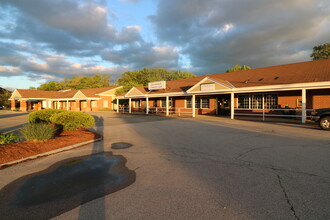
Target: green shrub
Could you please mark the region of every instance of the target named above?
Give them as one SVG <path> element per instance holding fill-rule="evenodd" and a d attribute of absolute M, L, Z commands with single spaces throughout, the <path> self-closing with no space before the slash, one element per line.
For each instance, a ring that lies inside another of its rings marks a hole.
<path fill-rule="evenodd" d="M 14 133 L 9 133 L 5 134 L 0 134 L 0 145 L 7 144 L 14 142 L 16 142 L 18 138 Z"/>
<path fill-rule="evenodd" d="M 66 110 L 52 109 L 42 109 L 44 110 L 34 111 L 36 112 L 31 112 L 28 117 L 28 121 L 31 123 L 49 123 L 51 122 L 50 119 L 53 115 L 58 114 L 64 112 L 66 112 Z"/>
<path fill-rule="evenodd" d="M 94 126 L 95 122 L 94 118 L 90 115 L 86 113 L 80 112 L 73 112 L 68 111 L 53 115 L 50 119 L 52 123 L 63 126 L 63 130 L 69 130 L 71 131 L 83 128 L 89 128 L 93 126 Z"/>
<path fill-rule="evenodd" d="M 56 130 L 57 129 L 53 126 L 49 124 L 45 123 L 31 123 L 21 128 L 21 133 L 26 140 L 31 141 L 45 141 L 50 139 L 54 137 Z"/>

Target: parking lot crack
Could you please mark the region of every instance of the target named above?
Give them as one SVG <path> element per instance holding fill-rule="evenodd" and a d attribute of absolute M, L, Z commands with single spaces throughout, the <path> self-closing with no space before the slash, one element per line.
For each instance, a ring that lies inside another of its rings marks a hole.
<path fill-rule="evenodd" d="M 235 159 L 238 159 L 242 157 L 251 152 L 262 149 L 270 148 L 272 147 L 255 147 L 257 148 L 253 148 L 244 152 L 244 153 L 239 154 Z"/>
<path fill-rule="evenodd" d="M 280 175 L 277 174 L 277 178 L 278 178 L 279 185 L 281 188 L 284 194 L 285 198 L 287 202 L 290 207 L 290 209 L 293 214 L 295 219 L 298 220 L 299 220 L 299 219 L 294 208 L 292 203 L 289 198 L 287 193 L 282 183 L 282 181 Z"/>

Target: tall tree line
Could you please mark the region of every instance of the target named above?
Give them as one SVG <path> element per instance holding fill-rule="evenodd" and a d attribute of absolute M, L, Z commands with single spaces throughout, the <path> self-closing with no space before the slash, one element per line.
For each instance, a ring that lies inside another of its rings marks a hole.
<path fill-rule="evenodd" d="M 157 68 L 147 69 L 149 68 L 144 68 L 140 70 L 130 71 L 124 72 L 114 85 L 110 85 L 110 76 L 105 74 L 97 74 L 93 76 L 74 76 L 70 79 L 66 78 L 61 82 L 51 81 L 43 84 L 36 88 L 31 86 L 30 89 L 42 90 L 51 91 L 56 91 L 70 89 L 76 89 L 97 88 L 111 86 L 123 86 L 123 89 L 120 90 L 120 92 L 124 92 L 129 90 L 132 86 L 146 86 L 150 82 L 164 80 L 173 80 L 187 78 L 195 77 L 195 75 L 188 72 L 183 71 L 179 70 L 175 70 L 169 71 L 165 69 Z"/>

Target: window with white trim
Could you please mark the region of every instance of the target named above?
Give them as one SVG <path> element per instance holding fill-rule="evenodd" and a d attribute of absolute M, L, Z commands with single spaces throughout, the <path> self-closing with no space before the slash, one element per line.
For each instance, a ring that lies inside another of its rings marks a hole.
<path fill-rule="evenodd" d="M 200 98 L 201 102 L 200 100 L 201 104 L 201 108 L 205 109 L 210 107 L 210 99 L 207 97 L 202 97 Z"/>
<path fill-rule="evenodd" d="M 104 108 L 108 108 L 109 107 L 108 100 L 104 100 L 103 102 L 103 106 Z"/>
<path fill-rule="evenodd" d="M 278 107 L 278 94 L 264 94 L 264 103 L 265 109 L 277 109 Z"/>
<path fill-rule="evenodd" d="M 139 100 L 135 100 L 134 103 L 134 108 L 141 108 L 141 101 Z"/>
<path fill-rule="evenodd" d="M 249 109 L 262 109 L 263 107 L 263 101 L 264 103 L 264 109 L 276 109 L 278 106 L 278 95 L 276 94 L 250 94 L 248 95 L 238 95 L 238 108 Z"/>
<path fill-rule="evenodd" d="M 99 107 L 97 105 L 97 101 L 91 101 L 91 107 L 94 108 Z"/>
<path fill-rule="evenodd" d="M 200 109 L 200 108 L 207 109 L 205 108 L 210 108 L 210 98 L 208 97 L 196 97 L 195 100 L 195 108 Z M 185 102 L 186 104 L 185 108 L 192 108 L 192 98 L 186 98 Z"/>
<path fill-rule="evenodd" d="M 192 108 L 192 99 L 190 98 L 186 98 L 185 101 L 185 108 Z"/>
<path fill-rule="evenodd" d="M 166 108 L 166 99 L 162 99 L 161 102 L 161 104 L 162 108 Z M 169 107 L 172 107 L 172 98 L 169 98 Z"/>

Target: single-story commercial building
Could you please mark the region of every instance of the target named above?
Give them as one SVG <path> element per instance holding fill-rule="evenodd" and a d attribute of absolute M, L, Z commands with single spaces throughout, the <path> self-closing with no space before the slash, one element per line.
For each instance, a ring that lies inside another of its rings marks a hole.
<path fill-rule="evenodd" d="M 145 112 L 145 114 L 156 113 L 162 113 L 166 115 L 175 114 L 189 114 L 194 117 L 198 114 L 218 115 L 229 116 L 233 119 L 235 115 L 257 116 L 263 117 L 285 117 L 296 118 L 305 124 L 306 118 L 313 109 L 324 108 L 330 108 L 330 59 L 323 59 L 325 60 L 312 61 L 283 65 L 260 68 L 242 71 L 201 76 L 192 78 L 169 81 L 162 81 L 150 83 L 148 87 L 133 87 L 126 93 L 120 96 L 115 97 L 118 105 L 120 100 L 127 100 L 128 105 L 124 108 L 118 108 L 117 111 L 136 112 Z"/>
<path fill-rule="evenodd" d="M 11 109 L 14 110 L 16 109 L 22 111 L 39 110 L 48 108 L 69 110 L 76 111 L 96 111 L 100 109 L 117 109 L 116 103 L 113 102 L 115 95 L 116 90 L 122 87 L 104 87 L 102 88 L 83 89 L 77 90 L 49 91 L 36 90 L 22 89 L 16 89 L 12 94 L 9 100 L 11 100 Z"/>
<path fill-rule="evenodd" d="M 153 82 L 146 87 L 133 87 L 127 93 L 117 96 L 115 94 L 116 90 L 122 87 L 111 87 L 88 89 L 57 91 L 48 91 L 16 89 L 10 98 L 12 109 L 17 109 L 24 111 L 46 108 L 64 109 L 76 111 L 97 111 L 101 109 L 111 109 L 120 112 L 143 112 L 147 114 L 159 113 L 166 115 L 174 114 L 181 115 L 212 115 L 229 116 L 233 119 L 237 115 L 264 117 L 288 117 L 297 119 L 304 123 L 312 110 L 322 108 L 330 108 L 330 59 L 312 61 L 267 67 L 235 72 L 207 75 L 178 80 Z"/>

